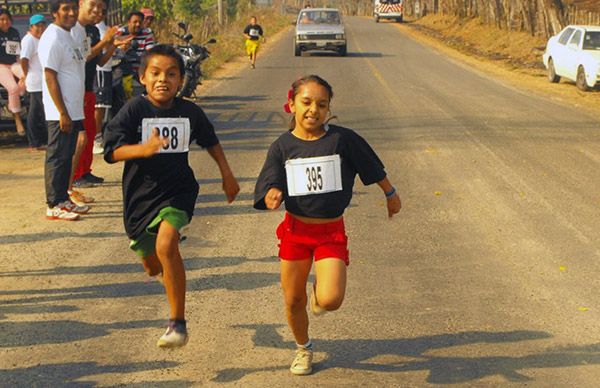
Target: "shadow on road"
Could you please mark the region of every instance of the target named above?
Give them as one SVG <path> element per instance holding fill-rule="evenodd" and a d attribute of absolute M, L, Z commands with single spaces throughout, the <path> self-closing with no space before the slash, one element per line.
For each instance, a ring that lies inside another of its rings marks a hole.
<path fill-rule="evenodd" d="M 52 305 L 48 304 L 42 305 L 5 305 L 0 305 L 0 320 L 5 320 L 7 315 L 18 314 L 18 315 L 31 314 L 44 314 L 53 313 L 74 312 L 80 309 L 74 306 L 62 305 Z"/>
<path fill-rule="evenodd" d="M 521 370 L 540 368 L 555 368 L 596 364 L 600 364 L 600 344 L 581 346 L 571 346 L 554 349 L 545 349 L 541 352 L 524 356 L 449 357 L 428 355 L 429 351 L 459 346 L 478 344 L 502 344 L 547 339 L 553 336 L 545 331 L 522 331 L 494 332 L 474 331 L 409 338 L 387 339 L 363 339 L 315 340 L 316 352 L 326 352 L 325 359 L 314 365 L 314 373 L 331 368 L 343 368 L 388 373 L 392 372 L 429 371 L 427 382 L 433 384 L 458 384 L 497 375 L 502 376 L 508 381 L 521 382 L 534 380 L 523 374 Z M 254 330 L 253 341 L 256 346 L 278 349 L 294 349 L 294 342 L 285 342 L 276 329 L 283 326 L 278 324 L 264 325 L 240 325 L 235 327 Z M 221 370 L 212 380 L 218 382 L 234 382 L 249 374 L 267 371 L 287 371 L 289 365 L 259 367 L 257 368 L 234 368 Z M 395 357 L 394 361 L 385 363 L 374 359 L 382 356 Z"/>
<path fill-rule="evenodd" d="M 112 283 L 107 284 L 77 287 L 5 291 L 0 289 L 0 296 L 18 296 L 18 299 L 10 299 L 9 304 L 20 304 L 78 300 L 87 299 L 125 298 L 155 295 L 164 295 L 164 288 L 159 282 L 146 282 Z M 253 273 L 236 273 L 213 275 L 203 277 L 188 279 L 187 286 L 189 293 L 218 289 L 223 289 L 236 291 L 249 290 L 270 286 L 279 282 L 279 273 L 271 273 L 251 272 Z"/>
<path fill-rule="evenodd" d="M 97 386 L 97 382 L 92 380 L 88 381 L 82 380 L 87 376 L 92 376 L 104 374 L 115 373 L 123 374 L 155 370 L 169 368 L 173 368 L 179 365 L 178 363 L 165 361 L 107 365 L 103 365 L 93 362 L 65 363 L 61 364 L 47 364 L 24 368 L 10 369 L 0 369 L 0 373 L 3 386 L 52 387 L 64 386 L 91 387 Z M 194 385 L 190 382 L 186 381 L 154 381 L 147 383 L 137 383 L 141 386 L 164 387 L 184 387 Z"/>
<path fill-rule="evenodd" d="M 112 330 L 120 330 L 153 327 L 157 328 L 163 326 L 165 322 L 164 320 L 153 320 L 131 321 L 108 324 L 92 324 L 78 321 L 60 320 L 54 321 L 9 322 L 4 322 L 0 323 L 0 330 L 2 331 L 4 339 L 0 344 L 0 348 L 7 348 L 38 345 L 45 344 L 57 344 L 73 342 L 109 335 Z"/>

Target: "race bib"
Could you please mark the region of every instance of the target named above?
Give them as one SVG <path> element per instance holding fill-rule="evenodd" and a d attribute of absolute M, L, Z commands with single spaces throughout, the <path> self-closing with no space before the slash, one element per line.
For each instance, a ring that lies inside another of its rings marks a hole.
<path fill-rule="evenodd" d="M 85 61 L 85 57 L 83 54 L 81 49 L 79 48 L 75 48 L 71 49 L 73 50 L 72 58 L 77 62 L 81 62 Z"/>
<path fill-rule="evenodd" d="M 91 38 L 88 36 L 87 35 L 84 41 L 83 54 L 86 59 L 91 53 Z"/>
<path fill-rule="evenodd" d="M 162 153 L 183 153 L 189 151 L 190 127 L 190 122 L 188 118 L 146 118 L 142 120 L 142 143 L 146 143 L 155 127 L 158 129 L 161 137 L 167 138 L 168 144 L 162 146 L 159 152 Z"/>
<path fill-rule="evenodd" d="M 249 34 L 252 37 L 258 37 L 259 35 L 259 30 L 257 29 L 250 29 Z"/>
<path fill-rule="evenodd" d="M 14 41 L 6 41 L 5 48 L 6 54 L 11 55 L 19 55 L 20 53 L 20 42 Z"/>
<path fill-rule="evenodd" d="M 342 190 L 341 169 L 341 160 L 338 154 L 326 156 L 308 158 L 290 159 L 285 162 L 287 181 L 288 194 L 291 196 L 300 196 L 312 194 L 318 194 Z"/>

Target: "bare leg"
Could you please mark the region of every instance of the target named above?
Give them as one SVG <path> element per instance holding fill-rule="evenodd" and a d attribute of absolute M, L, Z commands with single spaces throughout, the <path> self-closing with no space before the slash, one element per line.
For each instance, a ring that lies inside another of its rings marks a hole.
<path fill-rule="evenodd" d="M 185 320 L 185 307 L 186 277 L 183 262 L 179 250 L 179 232 L 172 225 L 165 221 L 162 221 L 159 228 L 156 244 L 156 253 L 161 265 L 163 269 L 163 274 L 164 284 L 170 308 L 170 319 L 175 320 Z"/>
<path fill-rule="evenodd" d="M 341 305 L 344 299 L 346 287 L 347 273 L 345 261 L 335 258 L 326 258 L 315 262 L 316 290 L 316 298 L 319 306 L 329 311 L 337 310 Z"/>
<path fill-rule="evenodd" d="M 85 130 L 81 130 L 78 135 L 76 147 L 75 152 L 73 156 L 72 167 L 69 182 L 69 189 L 71 189 L 73 184 L 75 169 L 76 171 L 79 161 L 80 157 L 84 149 L 87 142 L 87 135 Z"/>
<path fill-rule="evenodd" d="M 13 115 L 15 122 L 16 128 L 19 135 L 24 135 L 26 132 L 25 128 L 20 115 L 19 113 L 13 113 Z"/>
<path fill-rule="evenodd" d="M 96 134 L 101 133 L 102 129 L 102 126 L 104 119 L 106 108 L 100 108 L 96 107 L 94 115 L 95 115 L 96 129 Z"/>
<path fill-rule="evenodd" d="M 162 273 L 163 269 L 161 264 L 156 254 L 157 253 L 155 253 L 151 255 L 143 258 L 142 263 L 146 272 L 149 276 L 156 276 Z"/>
<path fill-rule="evenodd" d="M 298 261 L 280 260 L 281 264 L 281 282 L 284 294 L 286 313 L 288 323 L 294 335 L 297 344 L 305 344 L 309 341 L 308 331 L 309 323 L 306 308 L 307 300 L 306 285 L 312 264 L 312 258 Z"/>

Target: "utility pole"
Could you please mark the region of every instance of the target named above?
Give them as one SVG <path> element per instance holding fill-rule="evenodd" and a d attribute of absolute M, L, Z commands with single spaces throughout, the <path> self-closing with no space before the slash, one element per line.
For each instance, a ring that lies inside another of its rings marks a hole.
<path fill-rule="evenodd" d="M 224 17 L 223 0 L 217 0 L 218 16 L 218 22 L 220 26 L 223 26 L 224 22 Z"/>

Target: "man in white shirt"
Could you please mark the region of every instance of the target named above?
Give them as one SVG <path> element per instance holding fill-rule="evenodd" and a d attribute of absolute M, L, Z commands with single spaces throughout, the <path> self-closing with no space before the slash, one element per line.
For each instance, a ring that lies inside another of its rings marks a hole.
<path fill-rule="evenodd" d="M 44 150 L 47 142 L 47 130 L 42 99 L 42 86 L 43 72 L 38 55 L 38 48 L 39 40 L 46 27 L 46 21 L 43 15 L 36 14 L 30 17 L 28 33 L 22 38 L 21 45 L 20 62 L 25 79 L 26 90 L 29 94 L 30 101 L 29 103 L 27 121 L 27 134 L 29 145 L 31 151 L 40 150 Z"/>
<path fill-rule="evenodd" d="M 69 32 L 77 22 L 78 4 L 75 0 L 50 0 L 50 10 L 55 21 L 50 24 L 40 39 L 38 50 L 38 54 L 44 73 L 45 82 L 41 82 L 44 108 L 48 129 L 48 142 L 45 165 L 45 179 L 47 208 L 46 217 L 52 220 L 75 220 L 89 211 L 89 206 L 78 206 L 69 200 L 68 190 L 73 156 L 79 131 L 84 130 L 83 125 L 84 113 L 83 108 L 85 80 L 84 71 L 85 59 L 81 45 L 76 43 Z"/>

